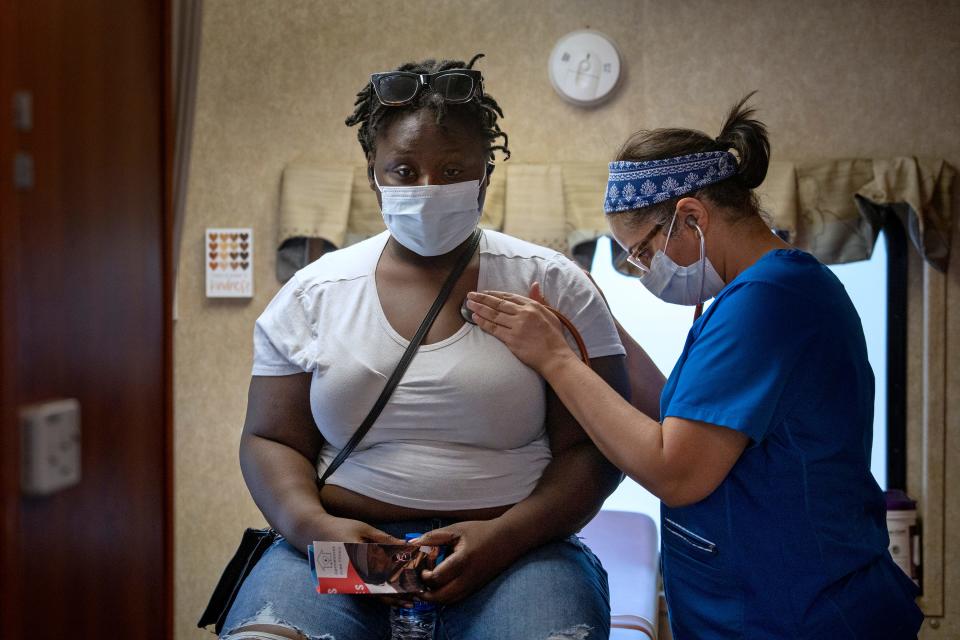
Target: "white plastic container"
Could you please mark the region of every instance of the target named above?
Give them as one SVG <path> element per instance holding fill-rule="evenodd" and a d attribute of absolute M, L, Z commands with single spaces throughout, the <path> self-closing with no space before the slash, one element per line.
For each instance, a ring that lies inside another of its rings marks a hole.
<path fill-rule="evenodd" d="M 920 582 L 920 539 L 917 521 L 916 503 L 900 490 L 888 490 L 886 494 L 886 503 L 887 513 L 886 518 L 889 536 L 889 552 L 895 563 L 919 586 Z"/>

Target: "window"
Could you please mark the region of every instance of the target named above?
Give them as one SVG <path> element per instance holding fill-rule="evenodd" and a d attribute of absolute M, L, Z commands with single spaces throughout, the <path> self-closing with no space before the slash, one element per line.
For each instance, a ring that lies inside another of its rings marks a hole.
<path fill-rule="evenodd" d="M 664 374 L 668 376 L 681 352 L 694 315 L 694 308 L 664 303 L 648 292 L 637 280 L 618 273 L 612 268 L 610 239 L 605 237 L 598 240 L 591 273 L 606 295 L 614 315 L 628 332 L 634 336 Z M 880 237 L 871 260 L 831 267 L 845 287 L 861 317 L 866 338 L 869 359 L 875 373 L 876 385 L 872 470 L 881 488 L 887 488 L 887 312 L 887 252 L 885 238 Z M 659 500 L 628 477 L 605 503 L 603 508 L 648 513 L 659 526 Z"/>
<path fill-rule="evenodd" d="M 871 469 L 881 489 L 887 489 L 887 347 L 888 304 L 886 239 L 883 233 L 878 240 L 870 260 L 831 266 L 832 270 L 842 282 L 860 317 L 865 336 L 869 360 L 875 376 L 875 394 L 873 440 Z"/>

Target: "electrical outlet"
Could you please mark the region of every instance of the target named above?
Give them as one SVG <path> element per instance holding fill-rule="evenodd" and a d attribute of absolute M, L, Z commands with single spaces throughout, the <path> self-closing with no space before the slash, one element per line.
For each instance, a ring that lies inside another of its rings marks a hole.
<path fill-rule="evenodd" d="M 77 399 L 61 399 L 23 407 L 20 412 L 22 447 L 22 492 L 28 495 L 48 495 L 79 483 L 81 476 L 80 408 Z"/>
<path fill-rule="evenodd" d="M 14 127 L 17 131 L 27 133 L 33 129 L 33 114 L 32 93 L 27 91 L 16 91 L 13 96 Z"/>

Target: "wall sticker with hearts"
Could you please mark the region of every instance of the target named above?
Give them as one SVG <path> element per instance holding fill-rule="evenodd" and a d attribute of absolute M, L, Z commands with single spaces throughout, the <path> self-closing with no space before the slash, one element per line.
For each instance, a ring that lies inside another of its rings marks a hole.
<path fill-rule="evenodd" d="M 240 298 L 253 296 L 253 233 L 251 228 L 207 228 L 204 237 L 204 244 L 206 271 L 206 296 L 212 298 L 217 297 Z"/>

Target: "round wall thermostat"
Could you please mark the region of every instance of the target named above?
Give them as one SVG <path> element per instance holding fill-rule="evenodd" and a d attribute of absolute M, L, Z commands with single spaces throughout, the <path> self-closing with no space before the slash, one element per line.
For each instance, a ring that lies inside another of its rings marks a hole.
<path fill-rule="evenodd" d="M 618 83 L 621 72 L 620 55 L 614 43 L 604 34 L 590 30 L 578 30 L 565 35 L 558 40 L 550 56 L 548 67 L 550 79 L 554 88 L 563 99 L 579 106 L 593 106 L 602 102 L 610 96 Z"/>

